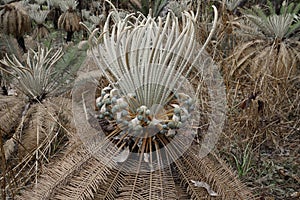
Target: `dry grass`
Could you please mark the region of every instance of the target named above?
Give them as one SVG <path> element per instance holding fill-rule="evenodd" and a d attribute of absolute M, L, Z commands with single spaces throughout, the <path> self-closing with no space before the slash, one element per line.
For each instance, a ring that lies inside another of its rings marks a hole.
<path fill-rule="evenodd" d="M 209 52 L 218 62 L 223 75 L 227 91 L 228 112 L 225 126 L 217 148 L 220 152 L 221 157 L 225 159 L 238 173 L 240 178 L 248 183 L 246 184 L 254 189 L 261 199 L 297 199 L 299 188 L 300 172 L 298 168 L 299 164 L 299 152 L 300 114 L 300 92 L 299 43 L 294 36 L 280 40 L 265 37 L 262 33 L 256 33 L 257 29 L 232 15 L 232 13 L 225 12 L 219 21 L 220 25 L 215 36 L 215 41 L 211 43 Z M 206 22 L 198 24 L 201 30 L 205 29 Z M 245 35 L 245 30 L 252 34 Z"/>

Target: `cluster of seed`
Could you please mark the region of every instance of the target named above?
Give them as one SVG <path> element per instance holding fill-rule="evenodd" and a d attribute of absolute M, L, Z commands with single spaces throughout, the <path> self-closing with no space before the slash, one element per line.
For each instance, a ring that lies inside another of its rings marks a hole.
<path fill-rule="evenodd" d="M 120 95 L 119 90 L 112 88 L 109 86 L 102 89 L 100 97 L 96 99 L 96 103 L 98 108 L 100 112 L 98 118 L 102 119 L 115 120 L 116 124 L 123 130 L 127 130 L 131 131 L 136 135 L 142 133 L 144 127 L 151 128 L 155 128 L 162 134 L 169 136 L 173 136 L 176 134 L 175 130 L 181 128 L 187 122 L 191 115 L 194 109 L 195 105 L 194 100 L 190 96 L 183 93 L 179 93 L 174 95 L 174 101 L 173 99 L 165 112 L 165 117 L 156 118 L 149 108 L 143 105 L 139 107 L 134 111 L 130 110 L 129 107 L 128 100 L 136 100 L 135 95 L 131 94 L 124 96 Z"/>

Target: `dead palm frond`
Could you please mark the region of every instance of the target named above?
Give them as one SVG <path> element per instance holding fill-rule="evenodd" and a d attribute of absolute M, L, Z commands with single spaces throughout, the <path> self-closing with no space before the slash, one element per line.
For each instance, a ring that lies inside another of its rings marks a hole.
<path fill-rule="evenodd" d="M 137 18 L 130 14 L 123 19 L 119 17 L 117 22 L 110 27 L 110 20 L 112 13 L 110 13 L 104 27 L 104 32 L 99 38 L 95 37 L 97 28 L 90 37 L 91 50 L 94 55 L 95 60 L 103 75 L 110 85 L 101 85 L 101 96 L 97 100 L 100 122 L 93 117 L 89 117 L 88 108 L 92 106 L 87 104 L 83 98 L 82 89 L 89 92 L 94 85 L 86 85 L 73 91 L 74 96 L 80 96 L 80 103 L 73 99 L 75 122 L 82 126 L 78 126 L 78 133 L 82 140 L 83 144 L 73 148 L 74 152 L 67 151 L 66 156 L 49 168 L 34 189 L 29 188 L 18 198 L 47 199 L 173 199 L 180 197 L 188 197 L 188 199 L 252 199 L 251 194 L 218 157 L 212 154 L 204 158 L 199 155 L 200 146 L 191 144 L 187 141 L 194 141 L 193 132 L 193 124 L 188 123 L 186 117 L 192 118 L 193 105 L 197 108 L 199 89 L 195 83 L 196 95 L 191 98 L 188 85 L 184 80 L 195 80 L 199 85 L 199 71 L 198 64 L 208 68 L 207 62 L 202 60 L 203 52 L 207 43 L 199 50 L 193 39 L 195 33 L 193 13 L 185 13 L 182 18 L 183 22 L 183 29 L 179 28 L 178 19 L 169 12 L 165 21 L 158 17 L 158 23 L 151 17 L 145 17 L 141 15 Z M 80 116 L 77 109 L 82 108 L 75 103 L 83 104 L 84 116 Z M 89 118 L 92 127 L 84 125 L 82 118 Z M 177 191 L 182 191 L 181 195 L 176 195 Z M 86 102 L 94 104 L 94 100 Z M 96 131 L 92 128 L 100 127 Z"/>
<path fill-rule="evenodd" d="M 0 98 L 0 110 L 1 118 L 0 116 L 1 125 L 2 137 L 9 137 L 9 133 L 11 133 L 11 131 L 15 129 L 20 120 L 20 117 L 19 117 L 22 113 L 22 109 L 25 105 L 25 102 L 20 98 L 4 96 L 1 95 Z"/>
<path fill-rule="evenodd" d="M 18 199 L 30 198 L 33 199 L 150 199 L 248 199 L 252 199 L 250 191 L 237 179 L 230 168 L 214 154 L 209 154 L 208 157 L 200 159 L 197 154 L 197 147 L 191 148 L 179 159 L 174 162 L 171 166 L 151 172 L 143 171 L 145 172 L 134 173 L 133 171 L 138 163 L 134 158 L 129 158 L 125 163 L 117 163 L 109 157 L 115 156 L 114 149 L 110 146 L 103 146 L 103 143 L 92 144 L 88 148 L 84 145 L 79 145 L 69 146 L 68 149 L 61 158 L 47 168 L 38 183 L 38 187 L 32 190 L 31 188 L 24 192 Z M 165 159 L 171 159 L 169 156 Z"/>
<path fill-rule="evenodd" d="M 55 98 L 50 100 L 44 100 L 43 104 L 37 103 L 33 104 L 22 102 L 17 102 L 9 108 L 3 109 L 4 115 L 1 119 L 1 124 L 6 123 L 5 127 L 1 125 L 1 137 L 4 138 L 3 145 L 7 167 L 6 165 L 7 171 L 1 177 L 2 181 L 6 180 L 6 189 L 7 195 L 14 195 L 26 184 L 34 182 L 39 174 L 44 164 L 47 163 L 53 154 L 63 147 L 70 136 L 70 132 L 68 130 L 71 125 L 70 123 L 71 115 L 69 100 L 62 98 Z"/>

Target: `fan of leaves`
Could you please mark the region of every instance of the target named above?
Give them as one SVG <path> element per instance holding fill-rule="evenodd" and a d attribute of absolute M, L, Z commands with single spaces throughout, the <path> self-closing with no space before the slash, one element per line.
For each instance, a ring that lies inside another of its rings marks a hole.
<path fill-rule="evenodd" d="M 281 40 L 285 38 L 289 38 L 292 34 L 300 28 L 300 22 L 298 19 L 297 15 L 300 9 L 300 5 L 299 3 L 295 5 L 295 3 L 286 4 L 284 1 L 280 10 L 278 14 L 277 14 L 275 9 L 270 1 L 267 1 L 268 9 L 269 10 L 265 11 L 261 8 L 253 5 L 252 9 L 247 9 L 243 11 L 247 18 L 249 20 L 257 26 L 258 28 L 265 36 L 275 38 Z"/>

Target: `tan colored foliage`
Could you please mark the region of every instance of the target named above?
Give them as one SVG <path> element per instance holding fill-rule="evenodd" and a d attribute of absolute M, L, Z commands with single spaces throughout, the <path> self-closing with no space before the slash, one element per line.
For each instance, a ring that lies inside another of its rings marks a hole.
<path fill-rule="evenodd" d="M 75 11 L 67 11 L 61 15 L 58 20 L 58 27 L 62 29 L 63 29 L 68 32 L 72 32 L 79 31 L 81 29 L 81 25 L 78 23 L 82 20 L 81 19 L 77 14 Z"/>
<path fill-rule="evenodd" d="M 31 28 L 31 20 L 29 16 L 24 9 L 17 3 L 12 3 L 4 6 L 0 12 L 0 22 L 1 32 L 5 33 L 6 34 L 10 34 L 16 37 L 22 36 L 26 33 L 30 32 Z"/>

